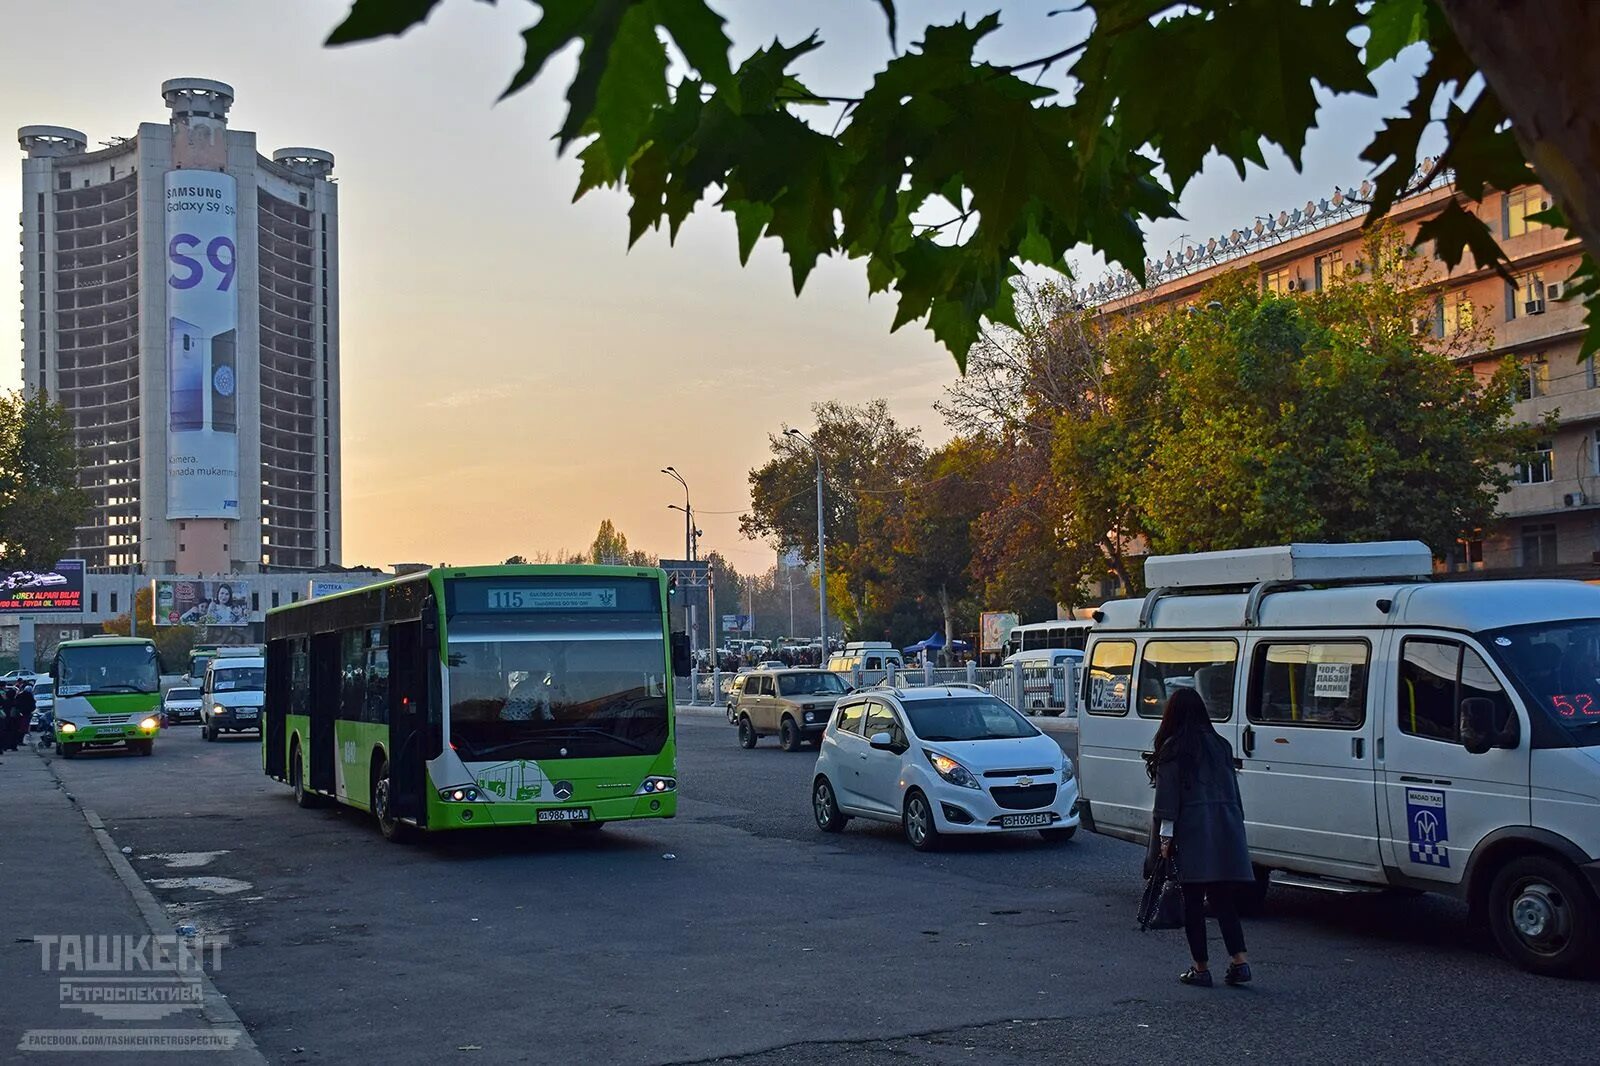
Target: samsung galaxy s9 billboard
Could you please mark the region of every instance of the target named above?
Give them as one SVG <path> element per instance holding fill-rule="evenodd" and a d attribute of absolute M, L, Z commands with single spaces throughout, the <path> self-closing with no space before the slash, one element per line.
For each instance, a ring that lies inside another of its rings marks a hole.
<path fill-rule="evenodd" d="M 202 170 L 173 170 L 164 175 L 168 332 L 168 518 L 237 518 L 239 513 L 237 363 L 238 293 L 236 181 L 224 173 Z"/>

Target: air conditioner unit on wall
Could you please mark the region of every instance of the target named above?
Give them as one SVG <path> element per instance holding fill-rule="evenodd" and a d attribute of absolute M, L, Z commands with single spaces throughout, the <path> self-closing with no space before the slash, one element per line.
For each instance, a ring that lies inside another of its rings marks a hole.
<path fill-rule="evenodd" d="M 1563 506 L 1570 508 L 1586 505 L 1588 502 L 1584 493 L 1580 492 L 1564 494 L 1563 499 Z"/>
<path fill-rule="evenodd" d="M 1545 298 L 1548 300 L 1557 300 L 1561 298 L 1562 290 L 1562 285 L 1558 282 L 1551 282 L 1546 284 L 1545 289 Z"/>
<path fill-rule="evenodd" d="M 1525 314 L 1532 315 L 1541 314 L 1545 312 L 1545 300 L 1541 299 L 1527 300 L 1524 307 Z"/>

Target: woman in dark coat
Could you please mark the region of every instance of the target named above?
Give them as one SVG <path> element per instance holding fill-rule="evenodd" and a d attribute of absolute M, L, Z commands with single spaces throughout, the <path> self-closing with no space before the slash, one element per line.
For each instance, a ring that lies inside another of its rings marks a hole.
<path fill-rule="evenodd" d="M 1154 756 L 1147 767 L 1155 793 L 1149 862 L 1153 864 L 1157 846 L 1161 855 L 1175 854 L 1184 897 L 1185 926 L 1194 966 L 1179 977 L 1183 983 L 1211 987 L 1214 981 L 1208 967 L 1205 902 L 1209 898 L 1231 960 L 1223 980 L 1233 986 L 1252 980 L 1236 901 L 1240 884 L 1256 880 L 1246 844 L 1245 828 L 1231 745 L 1215 731 L 1199 693 L 1191 689 L 1178 689 L 1169 699 L 1154 741 Z"/>

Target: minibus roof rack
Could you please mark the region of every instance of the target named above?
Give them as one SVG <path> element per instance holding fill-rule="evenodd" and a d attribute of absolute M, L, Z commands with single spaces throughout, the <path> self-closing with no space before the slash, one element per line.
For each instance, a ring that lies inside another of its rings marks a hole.
<path fill-rule="evenodd" d="M 1432 551 L 1422 542 L 1413 540 L 1338 544 L 1300 543 L 1269 547 L 1149 557 L 1144 565 L 1148 592 L 1140 611 L 1140 628 L 1148 627 L 1158 600 L 1175 594 L 1249 590 L 1244 621 L 1245 626 L 1257 625 L 1262 600 L 1273 590 L 1291 586 L 1372 584 L 1385 581 L 1427 579 L 1433 570 Z"/>

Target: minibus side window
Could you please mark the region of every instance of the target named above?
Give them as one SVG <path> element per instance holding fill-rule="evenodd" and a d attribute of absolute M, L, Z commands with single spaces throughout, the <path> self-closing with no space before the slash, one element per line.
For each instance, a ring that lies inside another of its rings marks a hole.
<path fill-rule="evenodd" d="M 1135 646 L 1133 641 L 1102 641 L 1094 646 L 1086 676 L 1086 706 L 1088 713 L 1103 716 L 1125 716 L 1128 711 Z"/>
<path fill-rule="evenodd" d="M 1398 710 L 1400 732 L 1423 738 L 1454 744 L 1459 742 L 1459 710 L 1461 702 L 1468 698 L 1488 698 L 1496 704 L 1493 721 L 1501 726 L 1516 713 L 1506 693 L 1478 652 L 1454 642 L 1408 638 L 1403 645 Z"/>
<path fill-rule="evenodd" d="M 1231 717 L 1238 646 L 1234 640 L 1160 640 L 1145 644 L 1139 675 L 1138 713 L 1141 717 L 1160 718 L 1173 692 L 1180 688 L 1191 688 L 1199 692 L 1213 721 L 1224 721 Z"/>
<path fill-rule="evenodd" d="M 1358 728 L 1365 724 L 1369 652 L 1365 642 L 1262 643 L 1256 646 L 1250 697 L 1246 711 L 1251 722 L 1318 727 Z"/>

